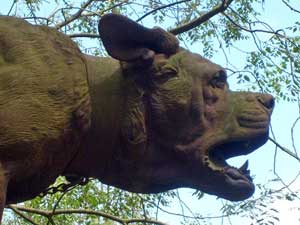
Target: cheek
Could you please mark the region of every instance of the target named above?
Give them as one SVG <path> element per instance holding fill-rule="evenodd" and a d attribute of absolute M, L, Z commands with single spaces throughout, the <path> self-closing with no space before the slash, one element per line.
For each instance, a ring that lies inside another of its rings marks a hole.
<path fill-rule="evenodd" d="M 216 106 L 215 105 L 218 100 L 217 95 L 216 97 L 210 87 L 204 87 L 203 90 L 204 108 L 204 115 L 205 119 L 209 121 L 209 122 L 213 122 L 217 116 Z"/>
<path fill-rule="evenodd" d="M 155 111 L 155 115 L 156 119 L 160 120 L 163 122 L 170 123 L 170 125 L 179 123 L 182 121 L 186 120 L 188 115 L 190 102 L 191 102 L 191 97 L 186 92 L 184 96 L 178 93 L 171 93 L 169 92 L 165 93 L 162 92 L 152 95 L 152 105 Z"/>
<path fill-rule="evenodd" d="M 189 82 L 179 79 L 168 82 L 161 88 L 156 91 L 155 96 L 160 100 L 160 103 L 165 110 L 164 112 L 172 121 L 172 118 L 177 119 L 180 117 L 180 112 L 182 116 L 183 115 L 187 114 L 191 99 L 191 86 Z"/>
<path fill-rule="evenodd" d="M 216 123 L 217 121 L 218 120 L 226 115 L 225 111 L 228 99 L 227 98 L 227 94 L 221 89 L 214 89 L 210 87 L 205 87 L 203 93 L 203 94 L 205 109 L 204 115 L 207 120 L 212 123 Z"/>
<path fill-rule="evenodd" d="M 151 121 L 152 127 L 158 135 L 166 139 L 171 140 L 181 140 L 186 134 L 189 127 L 191 123 L 190 111 L 191 99 L 191 91 L 189 87 L 185 87 L 183 85 L 175 89 L 170 90 L 162 89 L 158 90 L 151 95 Z"/>

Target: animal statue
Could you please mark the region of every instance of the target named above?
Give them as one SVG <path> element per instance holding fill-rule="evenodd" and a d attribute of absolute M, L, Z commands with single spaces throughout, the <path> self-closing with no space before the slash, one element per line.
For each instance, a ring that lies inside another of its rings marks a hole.
<path fill-rule="evenodd" d="M 97 57 L 83 54 L 74 42 L 65 35 L 52 28 L 33 25 L 19 18 L 0 16 L 0 208 L 1 214 L 6 204 L 21 202 L 35 197 L 53 183 L 59 175 L 91 177 L 98 178 L 101 182 L 133 192 L 148 193 L 156 193 L 180 187 L 190 187 L 226 199 L 234 201 L 244 200 L 253 194 L 254 188 L 247 162 L 238 169 L 227 164 L 226 159 L 240 155 L 249 154 L 267 141 L 270 117 L 274 104 L 274 98 L 268 94 L 230 91 L 226 79 L 226 72 L 224 68 L 198 55 L 180 47 L 176 37 L 160 28 L 148 29 L 121 15 L 107 14 L 99 21 L 99 31 L 104 46 L 111 57 Z"/>

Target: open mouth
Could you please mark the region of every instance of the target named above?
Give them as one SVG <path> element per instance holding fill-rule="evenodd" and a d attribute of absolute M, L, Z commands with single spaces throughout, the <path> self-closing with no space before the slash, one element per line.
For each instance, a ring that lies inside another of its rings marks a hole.
<path fill-rule="evenodd" d="M 243 181 L 251 184 L 253 180 L 250 174 L 250 170 L 248 168 L 248 164 L 249 166 L 248 159 L 241 167 L 237 168 L 230 165 L 225 161 L 228 159 L 234 157 L 248 154 L 252 152 L 264 144 L 267 140 L 268 135 L 262 135 L 264 136 L 254 139 L 245 140 L 239 141 L 233 141 L 226 143 L 221 144 L 216 146 L 209 151 L 208 156 L 209 160 L 213 165 L 214 168 L 221 170 L 233 181 Z"/>

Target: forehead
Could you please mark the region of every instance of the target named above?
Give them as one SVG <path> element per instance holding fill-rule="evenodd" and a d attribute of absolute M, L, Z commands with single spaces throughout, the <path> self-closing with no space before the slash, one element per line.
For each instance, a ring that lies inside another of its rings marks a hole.
<path fill-rule="evenodd" d="M 176 67 L 181 70 L 185 70 L 189 74 L 193 76 L 199 76 L 203 78 L 209 78 L 221 70 L 225 70 L 219 65 L 214 63 L 198 54 L 192 53 L 186 50 L 183 50 L 178 53 L 172 56 L 168 59 L 166 63 L 170 64 L 175 67 Z"/>

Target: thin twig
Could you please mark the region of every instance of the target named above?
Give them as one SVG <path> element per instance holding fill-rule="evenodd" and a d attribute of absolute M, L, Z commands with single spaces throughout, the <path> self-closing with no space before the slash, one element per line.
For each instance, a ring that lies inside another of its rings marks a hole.
<path fill-rule="evenodd" d="M 300 117 L 298 117 L 294 122 L 291 129 L 291 136 L 293 148 L 296 155 L 298 156 L 297 151 L 297 147 L 296 149 L 294 137 L 295 128 L 297 124 L 300 120 Z"/>
<path fill-rule="evenodd" d="M 17 0 L 14 0 L 7 14 L 7 16 L 9 16 L 14 6 L 17 2 Z"/>
<path fill-rule="evenodd" d="M 27 20 L 37 20 L 35 19 L 45 20 L 47 25 L 48 25 L 50 21 L 49 22 L 48 18 L 42 17 L 36 16 L 38 17 L 34 17 L 30 16 L 32 17 L 22 17 L 22 19 Z"/>
<path fill-rule="evenodd" d="M 176 195 L 179 201 L 180 201 L 180 205 L 182 208 L 182 213 L 183 211 L 184 213 L 183 206 L 189 211 L 192 216 L 196 218 L 197 217 L 188 205 L 180 198 L 179 192 L 177 189 L 177 195 Z M 199 225 L 201 225 L 199 221 L 198 222 L 197 218 L 195 222 Z M 185 214 L 183 213 L 184 217 L 185 220 L 187 218 Z"/>
<path fill-rule="evenodd" d="M 282 0 L 283 3 L 289 8 L 291 8 L 289 9 L 295 12 L 300 13 L 300 11 L 296 9 L 289 4 L 284 0 Z"/>
<path fill-rule="evenodd" d="M 170 7 L 176 5 L 186 2 L 190 1 L 192 0 L 180 0 L 182 1 L 175 2 L 165 5 L 163 5 L 152 10 L 148 12 L 141 17 L 136 20 L 136 22 L 142 21 L 141 20 L 157 11 L 162 10 L 162 9 Z"/>
<path fill-rule="evenodd" d="M 181 201 L 180 195 L 178 189 L 176 191 L 176 197 L 178 198 L 180 207 L 181 209 L 181 213 L 183 216 L 184 222 L 186 222 L 186 220 L 184 208 L 182 204 L 182 199 Z"/>
<path fill-rule="evenodd" d="M 129 0 L 123 0 L 123 1 L 114 5 L 113 5 L 106 9 L 102 10 L 101 11 L 99 14 L 102 15 L 106 12 L 110 11 L 118 7 L 122 7 L 120 6 L 125 5 L 125 3 L 130 5 Z M 94 16 L 91 14 L 84 14 L 84 16 Z"/>
<path fill-rule="evenodd" d="M 34 10 L 32 6 L 32 3 L 30 3 L 26 4 L 26 5 L 30 12 L 30 14 L 34 20 L 35 24 L 39 24 L 37 22 L 37 17 L 34 12 Z"/>
<path fill-rule="evenodd" d="M 287 37 L 278 33 L 278 31 L 273 31 L 258 29 L 249 29 L 238 24 L 231 18 L 225 13 L 223 11 L 222 15 L 224 15 L 232 24 L 238 28 L 240 28 L 240 29 L 250 33 L 259 33 L 257 32 L 264 33 L 273 34 L 280 37 L 284 38 L 288 38 Z"/>
<path fill-rule="evenodd" d="M 272 142 L 279 148 L 283 151 L 291 156 L 300 162 L 300 158 L 294 153 L 290 150 L 282 146 L 273 139 L 270 137 L 269 136 L 269 140 Z"/>
<path fill-rule="evenodd" d="M 57 201 L 52 210 L 52 214 L 53 216 L 53 214 L 56 210 L 60 202 L 65 195 L 72 190 L 78 186 L 79 185 L 74 185 L 76 186 L 71 186 L 70 188 L 63 192 Z M 47 225 L 50 223 L 54 223 L 53 222 L 52 216 L 50 218 L 49 216 L 48 221 Z"/>
<path fill-rule="evenodd" d="M 77 19 L 81 17 L 92 17 L 94 16 L 101 17 L 104 13 L 114 9 L 114 8 L 119 7 L 128 3 L 128 0 L 123 0 L 123 1 L 119 3 L 109 7 L 109 8 L 104 9 L 98 12 L 93 11 L 86 8 L 84 9 L 84 13 L 83 11 L 76 19 Z M 70 7 L 65 7 L 54 10 L 49 16 L 48 18 L 50 21 L 50 18 L 54 17 L 58 12 L 66 10 L 74 10 L 76 9 L 81 10 L 82 8 L 83 7 L 79 7 L 69 6 Z"/>
<path fill-rule="evenodd" d="M 88 0 L 87 2 L 83 4 L 81 8 L 74 14 L 70 17 L 61 23 L 60 23 L 55 26 L 57 28 L 55 29 L 60 29 L 65 26 L 72 22 L 78 18 L 80 17 L 83 12 L 90 4 L 94 2 L 94 0 Z"/>
<path fill-rule="evenodd" d="M 232 2 L 234 0 L 223 0 L 221 3 L 208 12 L 195 19 L 190 22 L 184 24 L 176 28 L 169 30 L 169 32 L 175 35 L 177 35 L 183 33 L 192 29 L 198 26 L 212 18 L 214 16 L 220 13 L 225 11 Z"/>
<path fill-rule="evenodd" d="M 156 207 L 161 211 L 170 215 L 181 217 L 183 217 L 184 216 L 185 218 L 199 220 L 214 219 L 218 219 L 232 215 L 235 215 L 233 214 L 222 215 L 210 216 L 196 216 L 182 215 L 184 214 L 172 212 L 164 209 L 154 202 L 153 201 L 145 200 L 146 201 Z"/>

